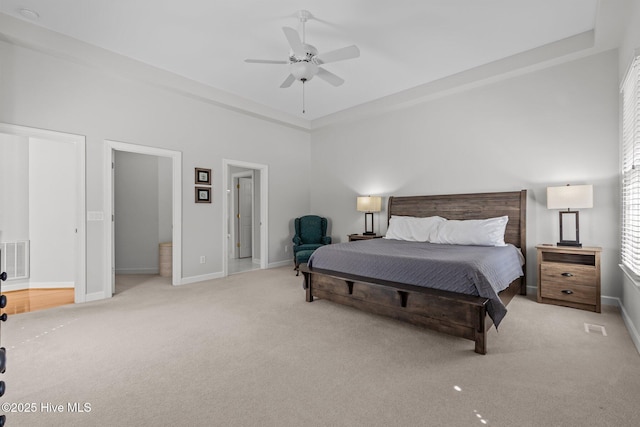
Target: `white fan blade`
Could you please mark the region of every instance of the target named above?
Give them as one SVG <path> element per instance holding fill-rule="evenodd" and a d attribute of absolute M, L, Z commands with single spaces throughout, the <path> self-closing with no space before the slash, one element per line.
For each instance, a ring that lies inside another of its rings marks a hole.
<path fill-rule="evenodd" d="M 254 63 L 273 64 L 288 64 L 289 62 L 290 61 L 278 60 L 270 60 L 252 59 L 245 59 L 245 62 L 250 63 Z"/>
<path fill-rule="evenodd" d="M 344 80 L 338 76 L 320 67 L 319 67 L 318 71 L 317 76 L 322 79 L 334 86 L 339 86 L 343 84 Z"/>
<path fill-rule="evenodd" d="M 288 27 L 283 27 L 283 30 L 290 46 L 295 55 L 299 57 L 305 57 L 306 53 L 298 33 L 295 29 Z"/>
<path fill-rule="evenodd" d="M 292 84 L 296 79 L 292 74 L 289 74 L 289 75 L 281 85 L 280 88 L 287 88 L 291 86 Z"/>
<path fill-rule="evenodd" d="M 358 47 L 354 45 L 346 47 L 325 53 L 317 55 L 316 60 L 318 64 L 323 64 L 349 59 L 356 58 L 360 56 L 360 52 Z"/>

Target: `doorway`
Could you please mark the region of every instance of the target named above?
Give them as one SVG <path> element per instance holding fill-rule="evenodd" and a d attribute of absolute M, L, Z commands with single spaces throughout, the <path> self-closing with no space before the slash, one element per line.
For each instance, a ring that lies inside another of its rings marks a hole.
<path fill-rule="evenodd" d="M 226 190 L 226 195 L 223 199 L 224 240 L 223 245 L 223 276 L 261 268 L 266 268 L 268 257 L 268 247 L 267 232 L 268 228 L 267 211 L 268 167 L 264 165 L 224 159 L 223 164 L 223 185 Z"/>
<path fill-rule="evenodd" d="M 0 134 L 18 142 L 13 151 L 2 157 L 13 166 L 15 172 L 26 174 L 23 178 L 3 177 L 2 183 L 13 183 L 1 188 L 12 204 L 11 211 L 2 216 L 0 240 L 33 240 L 24 255 L 29 275 L 27 282 L 19 285 L 22 289 L 31 287 L 46 288 L 57 288 L 70 282 L 73 289 L 73 302 L 80 303 L 89 300 L 86 282 L 85 137 L 52 131 L 0 123 Z M 27 164 L 16 170 L 20 156 Z M 53 212 L 50 206 L 59 206 Z M 5 291 L 11 287 L 5 283 Z M 52 189 L 46 189 L 52 183 Z M 63 216 L 56 216 L 61 211 Z M 8 171 L 3 167 L 3 173 Z"/>
<path fill-rule="evenodd" d="M 253 200 L 254 196 L 253 187 L 253 171 L 240 172 L 242 173 L 233 174 L 233 213 L 234 225 L 233 229 L 234 243 L 234 259 L 239 259 L 254 258 L 253 248 L 254 208 Z"/>
<path fill-rule="evenodd" d="M 104 200 L 105 210 L 108 214 L 104 235 L 106 249 L 105 253 L 104 290 L 104 298 L 109 298 L 115 293 L 115 249 L 114 182 L 114 160 L 116 151 L 148 155 L 167 158 L 171 160 L 170 182 L 168 186 L 171 190 L 171 228 L 172 250 L 172 273 L 171 282 L 173 286 L 181 284 L 182 273 L 181 268 L 182 264 L 181 259 L 182 254 L 181 247 L 182 234 L 181 221 L 182 211 L 181 207 L 182 193 L 181 165 L 182 153 L 175 151 L 114 141 L 106 140 L 104 157 L 105 167 L 104 185 L 105 183 Z"/>

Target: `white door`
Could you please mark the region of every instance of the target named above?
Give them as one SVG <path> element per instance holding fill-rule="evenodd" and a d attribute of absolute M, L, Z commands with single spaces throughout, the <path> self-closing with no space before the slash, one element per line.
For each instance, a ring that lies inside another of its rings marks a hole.
<path fill-rule="evenodd" d="M 253 193 L 253 180 L 249 177 L 242 177 L 238 179 L 237 192 L 238 190 L 238 214 L 237 218 L 239 234 L 238 238 L 239 258 L 247 258 L 252 256 L 252 239 L 253 217 L 252 207 Z"/>

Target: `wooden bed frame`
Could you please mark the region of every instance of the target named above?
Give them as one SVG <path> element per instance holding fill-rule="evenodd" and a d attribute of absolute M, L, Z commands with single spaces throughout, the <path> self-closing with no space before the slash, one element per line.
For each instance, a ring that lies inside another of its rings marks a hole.
<path fill-rule="evenodd" d="M 475 296 L 405 284 L 310 267 L 304 263 L 299 269 L 303 274 L 307 302 L 312 302 L 315 297 L 354 307 L 369 312 L 387 316 L 455 336 L 475 341 L 475 352 L 486 355 L 486 333 L 493 324 L 486 311 L 489 299 Z M 437 215 L 450 219 L 483 219 L 507 215 L 509 219 L 505 233 L 505 241 L 522 249 L 522 254 L 526 257 L 526 189 L 521 191 L 449 195 L 388 197 L 388 219 L 393 215 L 424 217 Z M 517 292 L 526 296 L 526 277 L 520 277 L 499 295 L 505 307 Z"/>

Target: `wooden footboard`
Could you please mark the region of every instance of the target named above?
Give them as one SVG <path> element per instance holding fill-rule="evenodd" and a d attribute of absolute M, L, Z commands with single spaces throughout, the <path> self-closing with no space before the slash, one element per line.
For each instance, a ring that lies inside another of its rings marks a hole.
<path fill-rule="evenodd" d="M 485 298 L 397 283 L 319 269 L 311 269 L 304 263 L 299 269 L 303 274 L 307 302 L 312 302 L 315 297 L 354 307 L 367 312 L 383 315 L 454 336 L 475 341 L 475 353 L 486 354 L 486 333 L 493 324 L 487 316 L 486 309 L 489 300 Z M 506 291 L 509 300 L 520 291 L 520 280 L 516 280 Z"/>

